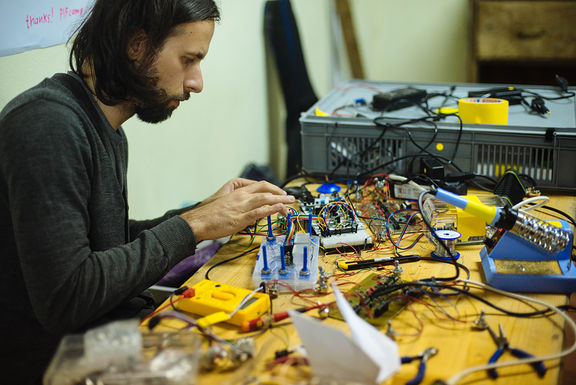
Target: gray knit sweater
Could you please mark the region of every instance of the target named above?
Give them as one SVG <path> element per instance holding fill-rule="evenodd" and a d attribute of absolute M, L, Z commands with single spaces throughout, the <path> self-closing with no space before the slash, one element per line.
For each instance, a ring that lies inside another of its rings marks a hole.
<path fill-rule="evenodd" d="M 0 363 L 3 379 L 12 378 L 11 384 L 25 383 L 25 377 L 38 379 L 63 334 L 82 330 L 91 325 L 113 318 L 113 314 L 128 316 L 138 311 L 138 302 L 132 301 L 141 292 L 156 282 L 176 263 L 195 252 L 195 241 L 193 233 L 185 221 L 173 212 L 152 221 L 129 221 L 126 197 L 127 143 L 121 127 L 117 132 L 110 126 L 80 78 L 70 74 L 58 74 L 15 98 L 0 114 L 0 312 Z"/>

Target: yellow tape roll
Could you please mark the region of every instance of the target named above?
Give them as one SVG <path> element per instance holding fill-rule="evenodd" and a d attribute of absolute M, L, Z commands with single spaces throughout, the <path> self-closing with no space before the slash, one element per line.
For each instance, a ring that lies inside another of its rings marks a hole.
<path fill-rule="evenodd" d="M 464 123 L 483 124 L 492 124 L 507 125 L 508 121 L 508 109 L 509 105 L 507 100 L 492 98 L 464 98 L 459 100 L 459 115 Z"/>

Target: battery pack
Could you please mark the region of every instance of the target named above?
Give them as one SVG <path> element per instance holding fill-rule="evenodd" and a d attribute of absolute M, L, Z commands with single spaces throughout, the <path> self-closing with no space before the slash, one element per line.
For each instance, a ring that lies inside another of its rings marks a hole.
<path fill-rule="evenodd" d="M 379 111 L 393 111 L 418 104 L 426 97 L 427 93 L 425 90 L 409 87 L 402 88 L 383 93 L 379 93 L 373 96 L 372 109 Z"/>

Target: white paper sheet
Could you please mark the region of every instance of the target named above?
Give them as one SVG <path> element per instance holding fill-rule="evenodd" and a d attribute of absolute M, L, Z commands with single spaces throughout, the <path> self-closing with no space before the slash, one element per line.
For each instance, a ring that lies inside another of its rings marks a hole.
<path fill-rule="evenodd" d="M 312 370 L 318 377 L 329 378 L 344 381 L 352 381 L 369 384 L 378 384 L 393 375 L 400 368 L 400 357 L 396 343 L 364 320 L 357 316 L 337 287 L 333 285 L 336 301 L 341 313 L 346 321 L 353 337 L 350 337 L 340 330 L 327 326 L 315 319 L 291 310 L 290 315 L 307 353 Z"/>
<path fill-rule="evenodd" d="M 0 14 L 2 18 L 0 25 L 0 56 L 10 55 L 33 49 L 46 47 L 66 42 L 75 29 L 85 17 L 94 0 L 18 0 L 1 0 L 0 5 Z"/>

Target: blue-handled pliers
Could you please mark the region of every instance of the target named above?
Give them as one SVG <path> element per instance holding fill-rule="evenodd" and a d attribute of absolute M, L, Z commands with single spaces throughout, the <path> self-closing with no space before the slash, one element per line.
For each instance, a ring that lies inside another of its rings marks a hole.
<path fill-rule="evenodd" d="M 417 356 L 407 356 L 401 357 L 401 363 L 404 364 L 409 363 L 415 360 L 420 360 L 417 376 L 412 379 L 406 382 L 405 385 L 419 385 L 422 381 L 424 377 L 426 370 L 426 361 L 431 357 L 437 354 L 438 350 L 432 347 L 425 350 Z"/>
<path fill-rule="evenodd" d="M 518 358 L 532 358 L 535 356 L 520 349 L 510 347 L 509 342 L 505 335 L 501 324 L 499 324 L 499 335 L 496 335 L 492 328 L 486 325 L 490 334 L 497 346 L 497 349 L 490 358 L 488 362 L 491 364 L 497 362 L 500 357 L 502 356 L 505 351 L 509 351 L 514 356 Z M 540 378 L 544 377 L 547 369 L 542 361 L 531 362 L 530 364 L 534 369 Z M 488 374 L 490 378 L 495 379 L 499 376 L 495 368 L 493 368 L 488 370 Z"/>

